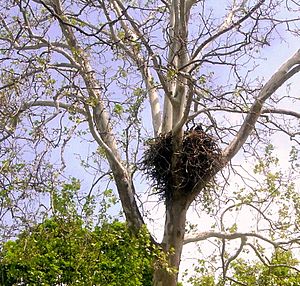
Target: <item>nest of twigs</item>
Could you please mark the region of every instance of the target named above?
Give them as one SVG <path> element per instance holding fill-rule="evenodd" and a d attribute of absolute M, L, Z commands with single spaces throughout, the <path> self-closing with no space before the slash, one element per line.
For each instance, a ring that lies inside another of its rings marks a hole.
<path fill-rule="evenodd" d="M 145 173 L 153 182 L 157 193 L 161 194 L 163 198 L 169 199 L 175 190 L 178 191 L 187 193 L 191 192 L 196 184 L 200 181 L 205 181 L 213 175 L 216 169 L 222 165 L 222 159 L 221 150 L 218 146 L 215 139 L 198 128 L 185 131 L 183 138 L 180 152 L 175 155 L 178 155 L 176 167 L 172 166 L 173 149 L 172 144 L 172 137 L 171 133 L 166 134 L 162 134 L 156 138 L 148 141 L 147 146 L 142 163 L 142 169 Z M 176 184 L 174 184 L 174 175 L 176 175 Z"/>

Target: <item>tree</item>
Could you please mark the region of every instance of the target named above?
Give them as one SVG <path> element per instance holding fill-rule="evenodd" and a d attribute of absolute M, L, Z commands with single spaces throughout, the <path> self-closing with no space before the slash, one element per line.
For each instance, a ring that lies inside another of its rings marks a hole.
<path fill-rule="evenodd" d="M 295 1 L 233 1 L 217 7 L 207 1 L 182 0 L 148 1 L 15 0 L 1 2 L 1 108 L 1 213 L 4 238 L 10 236 L 50 211 L 53 192 L 75 164 L 74 158 L 66 160 L 68 145 L 79 146 L 79 161 L 93 179 L 90 189 L 78 195 L 78 207 L 99 202 L 101 191 L 115 187 L 128 225 L 134 232 L 142 228 L 148 221 L 143 207 L 145 183 L 141 184 L 141 174 L 146 174 L 150 180 L 148 186 L 157 194 L 156 198 L 165 205 L 164 235 L 161 242 L 151 241 L 160 245 L 169 256 L 169 268 L 156 268 L 153 277 L 153 285 L 176 286 L 183 246 L 187 243 L 215 239 L 220 250 L 221 269 L 225 280 L 232 262 L 249 247 L 258 255 L 261 242 L 276 246 L 297 244 L 299 197 L 293 185 L 297 173 L 298 127 L 299 112 L 289 106 L 298 104 L 298 99 L 277 91 L 300 71 L 300 52 L 298 51 L 271 73 L 269 81 L 257 76 L 255 72 L 263 51 L 271 45 L 278 45 L 278 33 L 299 36 L 299 4 Z M 273 158 L 271 141 L 274 134 L 282 134 L 293 142 L 290 156 L 293 172 L 276 171 L 277 158 Z M 201 228 L 194 234 L 186 234 L 187 212 L 192 204 L 204 214 L 209 212 L 218 220 L 208 232 Z M 257 219 L 250 232 L 240 232 L 236 224 L 229 227 L 224 218 L 230 212 L 238 212 L 246 207 L 255 213 Z M 258 182 L 248 183 L 254 173 L 243 171 L 233 159 L 238 154 L 257 159 L 254 171 Z M 243 185 L 233 192 L 230 183 L 237 180 L 231 175 L 239 174 Z M 234 249 L 230 242 L 240 239 L 240 246 Z M 144 156 L 140 149 L 145 141 L 146 145 Z M 275 214 L 270 213 L 270 208 L 275 205 Z M 8 233 L 7 223 L 12 226 Z"/>
<path fill-rule="evenodd" d="M 165 259 L 160 250 L 151 244 L 150 236 L 145 227 L 140 229 L 134 236 L 125 223 L 117 221 L 110 221 L 107 216 L 98 226 L 93 226 L 83 220 L 83 216 L 77 213 L 74 198 L 75 194 L 74 190 L 79 186 L 75 179 L 72 183 L 64 185 L 61 194 L 55 194 L 55 214 L 50 218 L 45 219 L 42 223 L 35 225 L 19 234 L 16 240 L 9 240 L 4 244 L 0 253 L 0 283 L 5 286 L 22 285 L 115 285 L 151 286 L 155 260 L 165 264 Z"/>
<path fill-rule="evenodd" d="M 1 285 L 7 286 L 20 285 L 132 285 L 151 285 L 153 253 L 147 232 L 140 230 L 138 237 L 132 237 L 125 224 L 118 222 L 107 224 L 92 230 L 83 227 L 83 222 L 75 218 L 71 222 L 56 217 L 45 221 L 30 231 L 22 232 L 17 240 L 6 242 L 1 253 L 0 272 Z"/>
<path fill-rule="evenodd" d="M 299 263 L 294 259 L 292 254 L 289 250 L 277 249 L 273 253 L 270 261 L 252 263 L 243 259 L 237 259 L 232 266 L 234 280 L 232 278 L 229 285 L 237 286 L 242 285 L 277 286 L 283 286 L 300 285 L 300 280 L 299 271 L 294 266 Z M 194 286 L 207 285 L 211 286 L 220 285 L 227 285 L 222 277 L 219 278 L 219 281 L 215 282 L 215 277 L 205 266 L 205 261 L 199 261 L 200 267 L 197 267 L 195 276 L 190 278 L 189 280 Z"/>

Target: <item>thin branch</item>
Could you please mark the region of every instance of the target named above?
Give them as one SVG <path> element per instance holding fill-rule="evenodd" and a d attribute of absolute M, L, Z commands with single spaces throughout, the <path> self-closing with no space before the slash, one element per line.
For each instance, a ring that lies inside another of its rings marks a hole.
<path fill-rule="evenodd" d="M 246 114 L 250 111 L 248 110 L 234 108 L 212 107 L 206 107 L 208 108 L 203 108 L 199 110 L 193 114 L 188 117 L 188 120 L 192 120 L 196 118 L 200 114 L 209 112 L 214 111 L 219 112 L 217 111 L 224 112 L 235 113 Z M 263 108 L 261 112 L 261 114 L 278 114 L 292 116 L 296 118 L 300 119 L 300 113 L 298 112 L 286 109 L 278 108 Z M 193 101 L 197 103 L 199 101 L 194 100 Z"/>
<path fill-rule="evenodd" d="M 225 265 L 224 272 L 224 277 L 225 277 L 229 267 L 230 263 L 238 257 L 238 256 L 242 251 L 246 243 L 247 239 L 247 237 L 241 237 L 241 241 L 240 245 L 238 249 L 233 255 L 229 257 Z"/>
<path fill-rule="evenodd" d="M 226 280 L 227 279 L 239 285 L 246 286 L 250 286 L 248 284 L 241 282 L 233 278 L 226 276 Z"/>
<path fill-rule="evenodd" d="M 226 233 L 209 231 L 207 232 L 203 232 L 193 235 L 187 235 L 184 240 L 184 244 L 188 244 L 189 243 L 202 241 L 211 238 L 216 238 L 229 240 L 240 239 L 244 239 L 248 237 L 252 237 L 257 238 L 266 242 L 274 246 L 275 247 L 277 247 L 281 245 L 285 245 L 295 243 L 300 243 L 300 238 L 293 239 L 286 241 L 273 241 L 259 234 L 250 232 L 251 233 L 243 233 L 239 232 L 233 233 Z"/>
<path fill-rule="evenodd" d="M 191 62 L 188 63 L 188 65 L 190 65 L 197 61 L 196 59 L 201 51 L 210 43 L 222 35 L 236 27 L 243 23 L 246 20 L 265 2 L 265 0 L 261 0 L 243 17 L 236 22 L 230 25 L 226 24 L 226 20 L 225 22 L 218 31 L 218 32 L 211 36 L 206 40 L 198 47 L 194 53 L 191 58 Z M 233 13 L 231 11 L 231 13 L 229 16 Z M 229 20 L 227 19 L 226 19 L 227 21 Z"/>
<path fill-rule="evenodd" d="M 152 116 L 152 123 L 155 137 L 161 132 L 161 128 L 162 124 L 160 107 L 158 94 L 157 89 L 153 83 L 153 77 L 150 70 L 148 66 L 147 60 L 143 57 L 141 52 L 137 51 L 134 46 L 137 40 L 141 40 L 144 45 L 149 45 L 144 36 L 140 32 L 138 28 L 128 14 L 124 6 L 120 7 L 121 3 L 119 1 L 115 2 L 114 0 L 114 6 L 115 12 L 120 19 L 124 14 L 128 19 L 132 26 L 134 25 L 135 28 L 133 32 L 128 25 L 123 21 L 125 20 L 120 20 L 126 35 L 128 35 L 134 39 L 130 44 L 129 42 L 129 49 L 123 42 L 116 34 L 112 24 L 111 23 L 110 28 L 111 36 L 131 59 L 135 63 L 137 67 L 141 72 L 141 73 L 146 85 L 147 91 L 149 95 L 149 99 Z M 104 9 L 107 20 L 111 20 L 109 14 L 104 5 L 103 4 L 103 9 Z M 150 46 L 146 49 L 151 52 L 153 53 Z"/>
<path fill-rule="evenodd" d="M 87 115 L 85 111 L 84 110 L 80 108 L 74 107 L 74 105 L 71 105 L 64 103 L 52 101 L 36 100 L 38 101 L 33 101 L 25 103 L 21 106 L 20 111 L 24 111 L 32 107 L 40 107 L 42 106 L 47 107 L 62 108 L 66 110 L 74 110 L 75 108 L 76 112 L 77 112 L 85 116 Z"/>
<path fill-rule="evenodd" d="M 0 86 L 0 91 L 4 89 L 12 87 L 18 83 L 22 80 L 28 78 L 28 77 L 43 71 L 43 69 L 42 68 L 38 68 L 32 71 L 27 71 L 23 74 L 10 80 L 8 83 L 2 86 Z"/>
<path fill-rule="evenodd" d="M 279 69 L 262 88 L 258 95 L 258 96 L 252 105 L 245 119 L 236 136 L 226 149 L 222 152 L 226 163 L 228 162 L 233 158 L 243 145 L 246 141 L 249 136 L 254 129 L 256 123 L 263 109 L 263 105 L 268 98 L 280 87 L 290 78 L 295 74 L 300 71 L 300 50 L 298 50 L 287 62 L 282 65 Z"/>
<path fill-rule="evenodd" d="M 169 95 L 169 91 L 167 81 L 167 79 L 161 71 L 161 66 L 160 64 L 161 60 L 159 57 L 152 49 L 144 35 L 140 32 L 139 28 L 135 21 L 128 13 L 124 6 L 120 0 L 115 0 L 114 2 L 119 6 L 127 20 L 129 21 L 132 27 L 134 32 L 139 40 L 141 40 L 141 41 L 147 50 L 152 61 L 154 65 L 154 67 L 156 71 L 161 84 L 164 90 L 166 95 Z"/>
<path fill-rule="evenodd" d="M 285 264 L 270 264 L 269 261 L 267 263 L 260 253 L 253 244 L 249 243 L 245 244 L 249 246 L 252 248 L 256 255 L 259 259 L 265 266 L 269 268 L 286 267 L 294 270 L 298 272 L 300 272 L 300 270 L 297 268 L 293 266 Z"/>

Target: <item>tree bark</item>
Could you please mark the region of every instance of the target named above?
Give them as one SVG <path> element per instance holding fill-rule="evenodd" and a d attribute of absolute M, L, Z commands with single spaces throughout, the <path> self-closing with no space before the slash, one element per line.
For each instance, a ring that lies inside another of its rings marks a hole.
<path fill-rule="evenodd" d="M 91 133 L 98 144 L 103 147 L 106 153 L 107 159 L 112 171 L 127 222 L 132 229 L 139 229 L 144 223 L 143 219 L 139 211 L 135 198 L 135 192 L 130 173 L 122 163 L 121 156 L 119 152 L 114 134 L 113 134 L 108 112 L 103 101 L 101 92 L 102 88 L 95 76 L 95 73 L 86 54 L 79 44 L 72 28 L 63 21 L 64 14 L 59 0 L 55 0 L 53 5 L 55 16 L 59 21 L 62 33 L 63 34 L 70 49 L 75 62 L 80 67 L 79 72 L 85 83 L 88 95 L 87 101 L 85 103 L 85 112 Z M 89 99 L 93 103 L 88 103 Z"/>
<path fill-rule="evenodd" d="M 168 254 L 168 268 L 162 267 L 158 267 L 155 271 L 153 278 L 153 286 L 176 286 L 178 279 L 178 273 L 183 245 L 184 240 L 186 217 L 188 206 L 187 201 L 182 197 L 177 198 L 173 198 L 166 202 L 166 215 L 165 228 L 164 235 L 162 243 L 163 251 Z"/>

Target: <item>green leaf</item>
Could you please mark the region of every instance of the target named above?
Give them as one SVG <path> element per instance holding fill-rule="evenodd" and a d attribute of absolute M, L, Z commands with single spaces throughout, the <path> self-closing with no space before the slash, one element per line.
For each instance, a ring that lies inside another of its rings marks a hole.
<path fill-rule="evenodd" d="M 117 115 L 121 115 L 124 111 L 124 109 L 122 105 L 118 103 L 117 102 L 114 106 L 113 112 L 117 114 Z"/>

